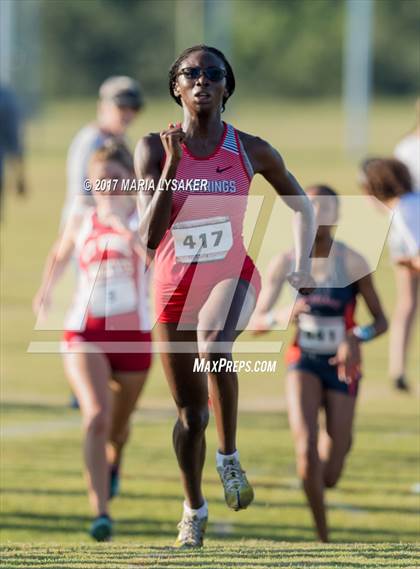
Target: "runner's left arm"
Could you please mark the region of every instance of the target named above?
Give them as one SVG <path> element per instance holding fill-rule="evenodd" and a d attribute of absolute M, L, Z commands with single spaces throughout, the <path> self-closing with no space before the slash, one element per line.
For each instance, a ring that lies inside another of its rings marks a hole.
<path fill-rule="evenodd" d="M 349 330 L 346 338 L 339 347 L 335 356 L 328 361 L 332 365 L 337 365 L 338 375 L 341 381 L 350 383 L 359 376 L 361 360 L 360 343 L 369 341 L 384 333 L 387 329 L 388 325 L 379 297 L 374 286 L 369 265 L 363 257 L 354 251 L 347 250 L 347 255 L 346 262 L 348 274 L 358 276 L 353 282 L 357 282 L 358 291 L 362 296 L 373 318 L 373 322 L 364 326 L 357 326 Z"/>
<path fill-rule="evenodd" d="M 314 283 L 310 276 L 311 266 L 310 256 L 315 236 L 315 222 L 312 204 L 295 178 L 287 169 L 279 152 L 268 143 L 259 138 L 245 135 L 243 142 L 253 167 L 255 173 L 260 173 L 272 186 L 276 192 L 295 213 L 294 233 L 295 241 L 295 271 L 288 278 L 289 282 L 303 294 L 308 294 L 314 289 Z"/>
<path fill-rule="evenodd" d="M 358 290 L 365 302 L 369 311 L 373 318 L 373 322 L 366 326 L 353 328 L 350 333 L 361 341 L 369 341 L 386 332 L 388 325 L 387 320 L 374 284 L 370 268 L 365 259 L 360 255 L 353 251 L 349 251 L 347 257 L 347 262 L 349 274 L 364 275 L 357 282 Z M 366 330 L 365 334 L 361 333 L 359 338 L 357 332 L 361 330 Z"/>
<path fill-rule="evenodd" d="M 256 334 L 265 333 L 278 324 L 283 328 L 287 328 L 290 322 L 296 322 L 299 315 L 304 312 L 308 312 L 310 308 L 305 298 L 298 297 L 290 304 L 275 310 L 274 306 L 281 293 L 284 284 L 290 271 L 290 256 L 287 254 L 283 254 L 272 260 L 269 266 L 267 274 L 267 281 L 263 287 L 250 323 L 247 329 Z"/>

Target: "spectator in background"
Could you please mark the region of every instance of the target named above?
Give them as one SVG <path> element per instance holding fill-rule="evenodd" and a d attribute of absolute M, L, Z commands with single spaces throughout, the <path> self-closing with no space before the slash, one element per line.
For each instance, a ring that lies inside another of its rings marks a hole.
<path fill-rule="evenodd" d="M 394 150 L 394 156 L 406 165 L 411 175 L 413 186 L 413 191 L 420 192 L 420 98 L 418 98 L 416 102 L 416 126 L 406 135 L 399 141 Z"/>
<path fill-rule="evenodd" d="M 106 139 L 113 138 L 123 141 L 127 129 L 136 117 L 143 104 L 143 98 L 139 82 L 127 76 L 112 76 L 105 80 L 99 90 L 99 98 L 96 121 L 85 126 L 76 134 L 69 149 L 67 160 L 67 192 L 61 218 L 61 226 L 63 227 L 74 207 L 80 207 L 80 203 L 88 205 L 93 205 L 93 199 L 86 190 L 84 186 L 85 182 L 88 178 L 87 171 L 89 160 L 94 151 L 101 147 Z M 76 197 L 81 195 L 85 196 L 85 200 L 77 200 Z"/>
<path fill-rule="evenodd" d="M 16 94 L 10 89 L 0 84 L 0 190 L 0 220 L 2 213 L 2 199 L 4 180 L 3 181 L 4 167 L 4 159 L 9 156 L 13 159 L 14 173 L 17 194 L 23 196 L 26 192 L 26 186 L 24 172 L 24 162 L 23 139 L 22 118 Z"/>

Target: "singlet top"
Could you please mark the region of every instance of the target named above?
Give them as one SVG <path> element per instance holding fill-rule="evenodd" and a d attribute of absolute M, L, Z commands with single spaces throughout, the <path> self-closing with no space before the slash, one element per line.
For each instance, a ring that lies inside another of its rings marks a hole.
<path fill-rule="evenodd" d="M 406 165 L 409 170 L 412 179 L 414 191 L 420 192 L 420 134 L 417 132 L 413 132 L 402 139 L 397 145 L 394 150 L 394 156 Z"/>
<path fill-rule="evenodd" d="M 298 347 L 303 351 L 323 355 L 335 354 L 338 346 L 345 339 L 345 333 L 355 325 L 354 316 L 358 291 L 357 282 L 343 286 L 337 286 L 337 284 L 352 281 L 348 276 L 346 264 L 346 247 L 343 243 L 334 242 L 334 255 L 328 275 L 322 281 L 318 281 L 318 286 L 310 295 L 300 296 L 310 308 L 309 312 L 300 314 L 298 318 L 298 329 L 293 345 Z"/>
<path fill-rule="evenodd" d="M 87 212 L 77 239 L 75 255 L 78 263 L 78 282 L 72 305 L 66 319 L 65 328 L 69 330 L 150 330 L 149 303 L 149 285 L 143 262 L 131 246 L 127 237 L 120 231 L 101 222 L 94 210 Z M 136 211 L 129 219 L 129 229 L 136 231 L 139 221 Z"/>
<path fill-rule="evenodd" d="M 390 254 L 393 259 L 398 259 L 398 257 L 413 257 L 419 254 L 420 248 L 420 193 L 408 193 L 401 196 L 396 207 L 393 209 L 393 216 L 388 241 L 390 249 Z"/>
<path fill-rule="evenodd" d="M 160 287 L 175 288 L 181 281 L 190 283 L 194 275 L 194 285 L 232 276 L 240 276 L 244 266 L 249 260 L 243 242 L 243 225 L 252 173 L 252 169 L 236 130 L 232 125 L 224 123 L 224 130 L 220 141 L 214 152 L 206 157 L 195 157 L 183 143 L 183 154 L 177 169 L 173 190 L 173 198 L 170 225 L 157 249 L 155 260 L 155 278 Z"/>

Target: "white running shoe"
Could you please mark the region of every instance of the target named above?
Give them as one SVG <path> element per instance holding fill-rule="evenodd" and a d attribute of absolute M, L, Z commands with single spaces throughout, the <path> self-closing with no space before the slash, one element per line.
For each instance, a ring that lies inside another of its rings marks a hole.
<path fill-rule="evenodd" d="M 203 546 L 203 540 L 207 525 L 208 517 L 198 517 L 197 515 L 189 516 L 184 513 L 181 522 L 177 525 L 179 533 L 174 545 L 175 548 L 198 548 Z"/>
<path fill-rule="evenodd" d="M 248 481 L 244 471 L 242 469 L 239 461 L 234 458 L 224 458 L 222 464 L 223 465 L 217 467 L 217 470 L 224 488 L 225 498 L 227 505 L 231 508 L 236 511 L 247 508 L 254 498 L 254 492 L 252 487 Z"/>

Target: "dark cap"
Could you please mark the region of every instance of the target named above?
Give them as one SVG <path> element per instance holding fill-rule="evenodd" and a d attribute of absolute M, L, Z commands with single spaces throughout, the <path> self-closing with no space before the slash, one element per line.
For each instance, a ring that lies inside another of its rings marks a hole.
<path fill-rule="evenodd" d="M 99 94 L 100 99 L 106 101 L 110 101 L 119 106 L 126 106 L 136 109 L 140 109 L 143 105 L 143 98 L 140 85 L 136 80 L 127 76 L 112 76 L 105 80 L 100 87 Z"/>

